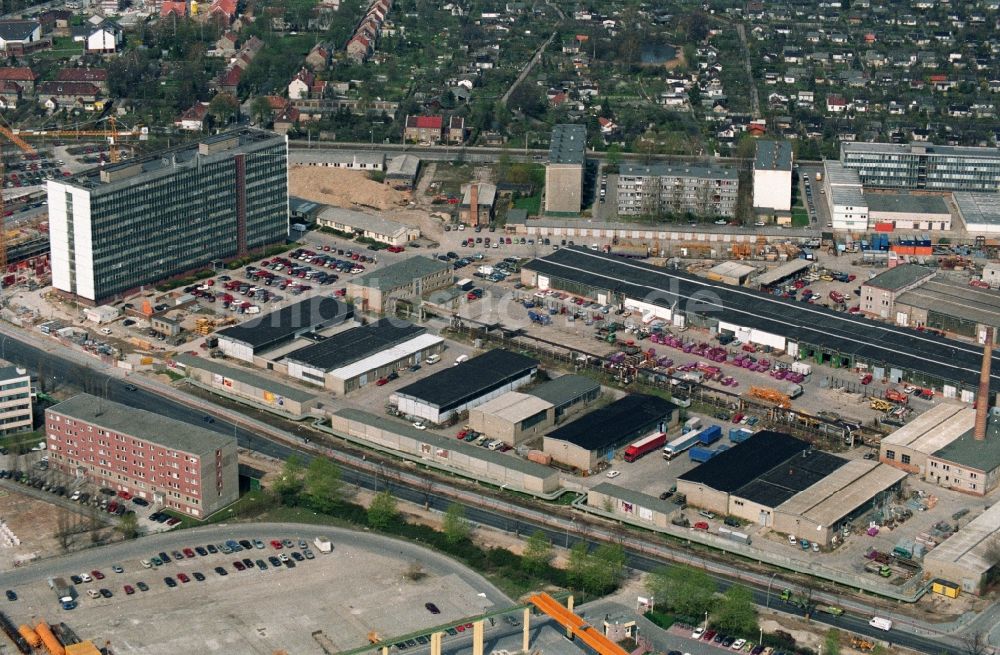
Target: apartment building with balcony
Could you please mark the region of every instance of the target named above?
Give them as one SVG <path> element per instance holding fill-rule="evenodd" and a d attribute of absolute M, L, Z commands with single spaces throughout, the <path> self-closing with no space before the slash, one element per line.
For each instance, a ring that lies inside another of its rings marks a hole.
<path fill-rule="evenodd" d="M 731 217 L 735 216 L 739 193 L 739 177 L 736 167 L 712 164 L 681 163 L 644 165 L 625 164 L 621 166 L 617 187 L 618 215 L 645 216 L 657 216 L 688 213 L 698 216 L 712 216 Z"/>
<path fill-rule="evenodd" d="M 27 431 L 33 429 L 33 397 L 30 376 L 25 370 L 12 366 L 0 367 L 0 435 L 4 435 Z"/>
<path fill-rule="evenodd" d="M 51 468 L 71 476 L 145 499 L 157 507 L 165 508 L 203 519 L 238 499 L 237 443 L 235 437 L 224 436 L 204 428 L 86 394 L 79 394 L 46 410 L 45 428 Z"/>

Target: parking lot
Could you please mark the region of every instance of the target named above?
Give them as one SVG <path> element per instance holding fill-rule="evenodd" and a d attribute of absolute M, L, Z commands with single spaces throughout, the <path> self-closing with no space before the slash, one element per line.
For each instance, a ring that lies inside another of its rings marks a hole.
<path fill-rule="evenodd" d="M 464 619 L 511 602 L 482 578 L 433 553 L 407 543 L 352 532 L 308 526 L 269 525 L 262 528 L 250 526 L 204 528 L 103 547 L 0 574 L 0 588 L 14 590 L 19 600 L 6 603 L 5 610 L 16 624 L 31 621 L 66 622 L 82 639 L 109 640 L 117 653 L 173 654 L 178 652 L 269 653 L 280 649 L 302 654 L 323 652 L 311 634 L 319 629 L 339 651 L 367 644 L 370 632 L 393 643 L 392 638 L 437 626 L 452 626 L 455 633 L 446 637 L 446 642 L 467 639 Z M 67 578 L 74 574 L 80 578 L 78 608 L 64 611 L 46 581 L 51 576 Z M 228 540 L 259 540 L 262 547 L 229 554 L 207 552 L 209 543 L 219 552 Z M 330 536 L 334 547 L 330 554 L 320 553 L 313 540 L 316 535 Z M 156 568 L 146 568 L 141 561 L 151 559 L 163 550 L 172 560 Z M 284 555 L 296 565 L 274 566 L 267 558 Z M 237 570 L 234 561 L 254 560 L 254 567 Z M 293 545 L 276 549 L 270 541 L 289 539 Z M 306 559 L 300 540 L 306 541 L 314 559 Z M 413 580 L 414 563 L 418 564 L 424 577 Z M 201 556 L 193 549 L 202 548 L 207 553 Z"/>

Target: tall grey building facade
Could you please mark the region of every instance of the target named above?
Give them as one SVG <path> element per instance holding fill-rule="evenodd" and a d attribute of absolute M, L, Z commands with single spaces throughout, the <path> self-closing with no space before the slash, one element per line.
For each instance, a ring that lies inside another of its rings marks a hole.
<path fill-rule="evenodd" d="M 62 180 L 48 181 L 48 198 L 53 285 L 59 291 L 84 303 L 98 303 L 123 293 L 221 260 L 244 255 L 260 247 L 283 241 L 288 234 L 287 138 L 263 130 L 240 128 L 144 158 L 111 165 Z"/>
<path fill-rule="evenodd" d="M 842 142 L 840 150 L 841 161 L 845 167 L 857 170 L 864 187 L 940 190 L 950 191 L 997 192 L 1000 188 L 1000 149 L 984 147 L 943 146 L 926 143 L 895 144 L 864 142 Z"/>

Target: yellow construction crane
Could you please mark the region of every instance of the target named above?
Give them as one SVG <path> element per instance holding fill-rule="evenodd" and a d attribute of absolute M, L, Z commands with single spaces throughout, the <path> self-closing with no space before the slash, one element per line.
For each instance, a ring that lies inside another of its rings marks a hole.
<path fill-rule="evenodd" d="M 121 137 L 138 137 L 144 133 L 144 128 L 137 126 L 126 131 L 118 131 L 115 116 L 109 116 L 108 121 L 110 129 L 106 130 L 18 130 L 0 126 L 0 135 L 4 136 L 30 154 L 34 154 L 34 149 L 24 140 L 30 138 L 66 138 L 99 137 L 108 139 L 110 162 L 117 163 L 120 159 L 119 145 Z"/>

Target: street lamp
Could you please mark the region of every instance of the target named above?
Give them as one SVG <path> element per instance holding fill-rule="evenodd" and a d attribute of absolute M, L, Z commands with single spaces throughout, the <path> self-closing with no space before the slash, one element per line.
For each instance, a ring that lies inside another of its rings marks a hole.
<path fill-rule="evenodd" d="M 773 580 L 777 573 L 778 572 L 774 572 L 770 577 L 767 589 L 766 602 L 766 608 L 769 608 L 769 603 L 771 587 Z"/>
<path fill-rule="evenodd" d="M 708 618 L 709 614 L 708 611 L 705 611 L 705 617 L 704 630 L 707 631 L 708 629 Z"/>

